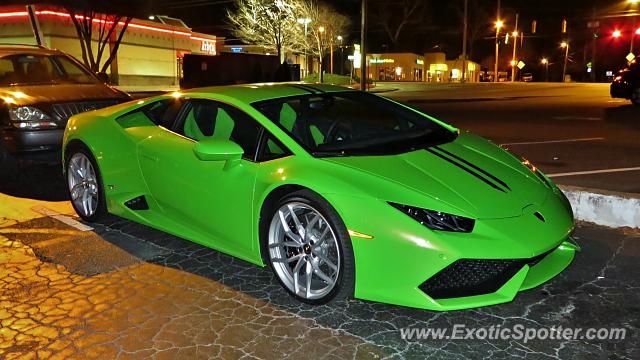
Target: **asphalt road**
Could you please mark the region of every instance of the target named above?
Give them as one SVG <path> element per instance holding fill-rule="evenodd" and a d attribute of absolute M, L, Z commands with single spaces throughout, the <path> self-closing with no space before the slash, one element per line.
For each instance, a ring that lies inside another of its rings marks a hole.
<path fill-rule="evenodd" d="M 396 88 L 400 90 L 383 94 L 412 106 L 458 127 L 484 136 L 499 144 L 504 144 L 511 151 L 530 160 L 560 184 L 571 185 L 623 192 L 640 193 L 640 107 L 635 107 L 625 100 L 609 98 L 608 84 L 517 83 L 513 84 L 468 84 L 434 85 L 414 83 L 383 83 L 380 88 Z"/>
<path fill-rule="evenodd" d="M 545 285 L 519 294 L 513 302 L 479 309 L 439 313 L 355 300 L 314 307 L 296 302 L 283 291 L 269 269 L 257 267 L 193 243 L 115 217 L 96 224 L 88 224 L 94 229 L 82 231 L 44 213 L 55 212 L 72 216 L 73 211 L 67 202 L 46 202 L 0 196 L 0 359 L 62 358 L 67 359 L 458 359 L 626 359 L 640 359 L 640 308 L 638 303 L 640 284 L 640 233 L 614 231 L 584 224 L 578 226 L 575 235 L 583 250 L 565 271 Z M 578 336 L 567 339 L 492 339 L 486 331 L 517 327 L 540 333 L 568 329 L 581 329 Z M 445 329 L 444 338 L 410 339 L 402 336 L 403 329 Z M 625 329 L 624 339 L 584 339 L 590 329 Z M 452 340 L 454 328 L 465 329 Z"/>

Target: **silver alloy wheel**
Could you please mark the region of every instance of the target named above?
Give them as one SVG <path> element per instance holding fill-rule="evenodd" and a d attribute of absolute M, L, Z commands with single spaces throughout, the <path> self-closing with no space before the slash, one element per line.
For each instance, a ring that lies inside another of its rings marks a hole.
<path fill-rule="evenodd" d="M 270 259 L 279 278 L 288 289 L 297 295 L 305 299 L 321 299 L 330 293 L 337 283 L 341 268 L 340 249 L 336 235 L 331 226 L 319 211 L 306 204 L 299 202 L 290 202 L 279 208 L 273 216 L 268 233 L 268 246 Z"/>
<path fill-rule="evenodd" d="M 75 207 L 84 217 L 90 217 L 96 213 L 98 205 L 98 190 L 97 177 L 95 171 L 91 162 L 85 154 L 79 152 L 74 154 L 68 162 L 67 174 L 70 197 Z"/>

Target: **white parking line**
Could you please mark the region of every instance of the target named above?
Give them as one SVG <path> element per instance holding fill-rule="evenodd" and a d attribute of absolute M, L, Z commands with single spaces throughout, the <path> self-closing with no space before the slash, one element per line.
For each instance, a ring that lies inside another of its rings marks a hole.
<path fill-rule="evenodd" d="M 602 137 L 595 137 L 593 138 L 584 138 L 568 139 L 556 140 L 540 141 L 526 142 L 522 142 L 510 143 L 500 144 L 501 146 L 524 145 L 530 145 L 545 144 L 558 143 L 577 142 L 600 141 L 606 139 Z"/>
<path fill-rule="evenodd" d="M 628 168 L 620 168 L 608 169 L 588 171 L 572 172 L 564 173 L 550 174 L 546 175 L 551 178 L 558 177 L 578 176 L 581 175 L 602 174 L 611 173 L 625 172 L 634 171 L 640 171 L 640 167 L 632 167 Z"/>
<path fill-rule="evenodd" d="M 555 120 L 569 120 L 588 121 L 598 121 L 602 119 L 599 117 L 585 117 L 567 116 L 557 116 L 552 118 Z"/>
<path fill-rule="evenodd" d="M 85 225 L 74 219 L 68 216 L 62 215 L 54 211 L 43 206 L 33 206 L 31 210 L 50 217 L 68 225 L 80 231 L 90 231 L 94 229 L 89 226 Z"/>

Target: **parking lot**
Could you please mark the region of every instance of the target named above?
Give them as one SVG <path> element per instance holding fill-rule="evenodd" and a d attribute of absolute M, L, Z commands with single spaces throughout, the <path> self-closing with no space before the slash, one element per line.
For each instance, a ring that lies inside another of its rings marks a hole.
<path fill-rule="evenodd" d="M 400 90 L 384 94 L 461 128 L 479 134 L 505 146 L 511 151 L 530 160 L 560 184 L 640 194 L 640 108 L 633 106 L 629 101 L 610 98 L 608 84 L 583 84 L 533 83 L 498 84 L 486 83 L 460 85 L 456 84 L 439 86 L 420 84 L 384 83 L 381 87 Z"/>
<path fill-rule="evenodd" d="M 0 174 L 0 338 L 0 359 L 60 358 L 181 359 L 211 358 L 426 359 L 509 359 L 515 357 L 529 359 L 640 359 L 640 277 L 640 231 L 625 229 L 617 231 L 580 222 L 574 235 L 582 249 L 568 269 L 545 285 L 519 294 L 511 303 L 477 309 L 440 313 L 355 300 L 316 307 L 298 303 L 283 291 L 269 269 L 256 267 L 199 245 L 114 217 L 98 224 L 80 224 L 66 198 L 66 187 L 57 165 L 23 166 Z M 640 167 L 639 142 L 640 112 L 625 103 L 607 98 L 605 85 L 487 85 L 431 87 L 396 84 L 384 84 L 401 90 L 384 94 L 417 107 L 456 125 L 479 133 L 532 160 L 559 183 L 639 193 L 640 172 L 631 168 Z M 480 336 L 479 329 L 518 327 L 529 329 L 582 329 L 626 329 L 625 339 L 588 339 L 581 335 L 571 339 L 493 339 Z M 411 328 L 448 330 L 444 338 L 409 339 L 404 336 Z M 478 336 L 453 339 L 450 332 L 457 326 L 472 331 Z M 598 170 L 610 171 L 602 173 L 574 174 Z"/>

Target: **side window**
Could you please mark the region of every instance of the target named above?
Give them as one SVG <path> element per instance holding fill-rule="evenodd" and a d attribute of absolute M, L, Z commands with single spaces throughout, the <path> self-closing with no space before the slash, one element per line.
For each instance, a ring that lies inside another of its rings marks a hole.
<path fill-rule="evenodd" d="M 262 128 L 255 120 L 245 113 L 231 106 L 213 101 L 209 100 L 191 100 L 181 120 L 174 126 L 174 130 L 179 133 L 194 140 L 199 141 L 211 138 L 228 139 L 240 145 L 244 151 L 243 158 L 249 160 L 253 161 L 256 154 L 260 133 Z"/>
<path fill-rule="evenodd" d="M 12 60 L 7 58 L 0 58 L 0 86 L 8 86 L 13 83 L 17 82 L 19 79 L 17 74 Z"/>
<path fill-rule="evenodd" d="M 125 128 L 134 127 L 159 125 L 170 128 L 175 120 L 182 105 L 181 101 L 174 99 L 164 99 L 146 105 L 132 112 L 120 116 L 117 120 Z"/>
<path fill-rule="evenodd" d="M 180 99 L 176 99 L 172 98 L 170 99 L 166 99 L 152 103 L 142 108 L 142 110 L 147 117 L 155 124 L 169 129 L 172 128 L 180 110 L 184 102 Z"/>
<path fill-rule="evenodd" d="M 257 157 L 257 161 L 261 162 L 278 159 L 284 157 L 291 155 L 291 153 L 281 142 L 277 140 L 270 134 L 265 131 L 265 135 L 263 140 L 261 144 L 259 153 Z"/>

